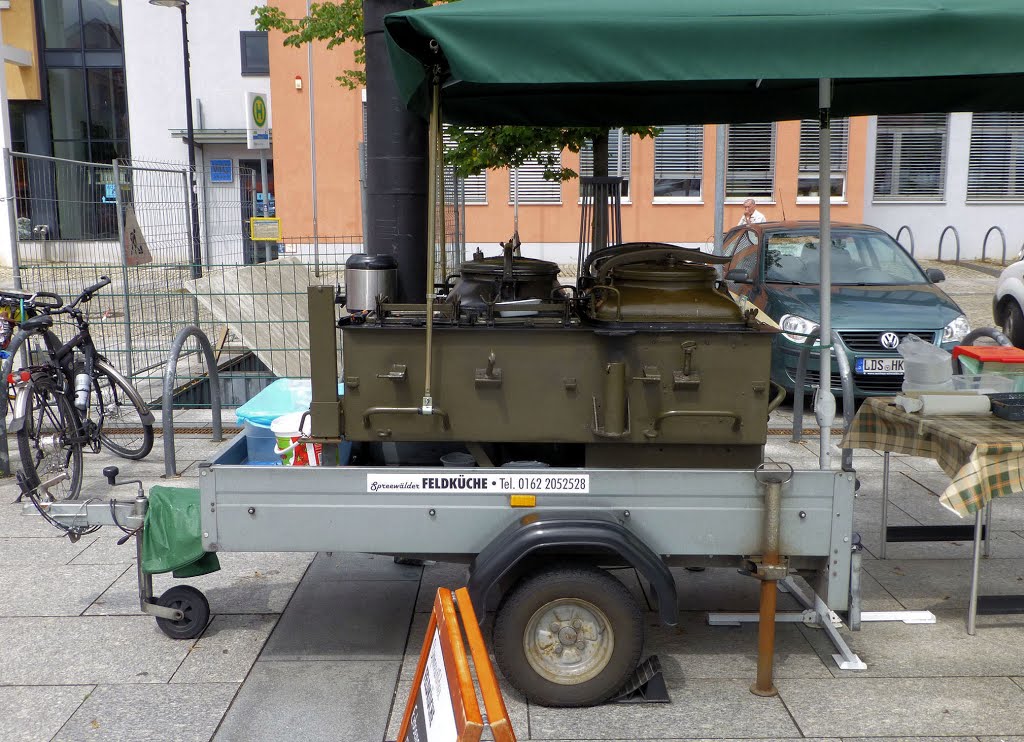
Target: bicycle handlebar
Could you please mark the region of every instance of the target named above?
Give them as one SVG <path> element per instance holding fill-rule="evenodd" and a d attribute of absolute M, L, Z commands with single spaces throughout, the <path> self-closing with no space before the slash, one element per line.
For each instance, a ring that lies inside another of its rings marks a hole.
<path fill-rule="evenodd" d="M 111 283 L 111 279 L 106 276 L 101 276 L 99 281 L 83 290 L 82 293 L 66 308 L 74 308 L 79 304 L 91 300 L 93 294 Z"/>

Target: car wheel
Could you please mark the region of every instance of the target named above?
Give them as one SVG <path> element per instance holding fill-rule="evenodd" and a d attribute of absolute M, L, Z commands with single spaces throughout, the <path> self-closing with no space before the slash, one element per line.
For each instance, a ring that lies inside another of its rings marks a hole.
<path fill-rule="evenodd" d="M 1024 348 L 1024 315 L 1019 304 L 1011 298 L 1004 306 L 1002 318 L 1002 324 L 1003 330 L 1015 347 Z"/>

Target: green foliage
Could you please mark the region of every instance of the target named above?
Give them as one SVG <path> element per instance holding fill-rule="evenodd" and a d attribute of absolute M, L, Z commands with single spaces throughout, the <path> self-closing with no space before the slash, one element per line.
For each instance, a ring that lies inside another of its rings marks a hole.
<path fill-rule="evenodd" d="M 586 141 L 608 136 L 605 128 L 544 128 L 513 126 L 470 128 L 450 126 L 446 130 L 453 146 L 446 153 L 446 160 L 455 167 L 460 177 L 482 172 L 488 168 L 517 167 L 527 162 L 538 162 L 545 167 L 544 178 L 551 180 L 568 180 L 578 176 L 574 170 L 561 166 L 559 156 L 550 154 L 565 149 L 577 153 Z M 338 0 L 311 4 L 308 18 L 291 19 L 279 8 L 268 5 L 253 8 L 257 29 L 279 31 L 285 34 L 284 45 L 298 48 L 313 41 L 326 41 L 328 50 L 349 41 L 353 44 L 356 69 L 345 70 L 337 79 L 347 89 L 357 89 L 365 85 L 365 51 L 362 6 L 361 0 Z M 661 129 L 649 127 L 632 127 L 623 129 L 627 134 L 645 137 L 655 136 Z M 596 171 L 606 170 L 606 163 L 596 163 Z"/>

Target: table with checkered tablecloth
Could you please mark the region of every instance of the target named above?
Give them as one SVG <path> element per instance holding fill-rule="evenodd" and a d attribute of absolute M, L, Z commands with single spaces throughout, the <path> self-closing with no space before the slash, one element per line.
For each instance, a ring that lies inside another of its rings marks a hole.
<path fill-rule="evenodd" d="M 896 405 L 892 398 L 870 398 L 861 406 L 842 442 L 842 447 L 869 449 L 933 458 L 952 481 L 940 495 L 940 503 L 962 516 L 973 513 L 984 507 L 994 498 L 1024 491 L 1024 423 L 1005 420 L 992 415 L 946 415 L 924 416 L 917 413 L 908 413 Z"/>

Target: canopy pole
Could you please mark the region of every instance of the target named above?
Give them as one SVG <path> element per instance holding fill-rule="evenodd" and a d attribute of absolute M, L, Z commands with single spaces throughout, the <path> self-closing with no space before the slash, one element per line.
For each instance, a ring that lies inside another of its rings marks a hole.
<path fill-rule="evenodd" d="M 714 251 L 717 255 L 722 245 L 724 229 L 725 182 L 726 172 L 726 148 L 727 126 L 723 124 L 716 125 L 715 170 L 714 238 Z"/>
<path fill-rule="evenodd" d="M 432 106 L 429 124 L 428 139 L 429 155 L 428 208 L 428 230 L 426 285 L 425 382 L 420 414 L 429 416 L 433 414 L 431 382 L 432 368 L 432 348 L 434 277 L 434 261 L 438 230 L 438 209 L 439 169 L 443 174 L 443 161 L 439 160 L 439 153 L 443 153 L 439 82 L 436 74 L 432 88 Z"/>
<path fill-rule="evenodd" d="M 831 78 L 820 78 L 819 83 L 819 206 L 820 232 L 819 250 L 820 276 L 820 333 L 819 388 L 815 400 L 815 411 L 820 430 L 819 466 L 821 470 L 831 470 L 831 429 L 836 410 L 836 401 L 831 389 L 831 355 L 832 343 L 831 320 L 831 248 L 830 211 L 831 187 L 830 141 Z"/>

